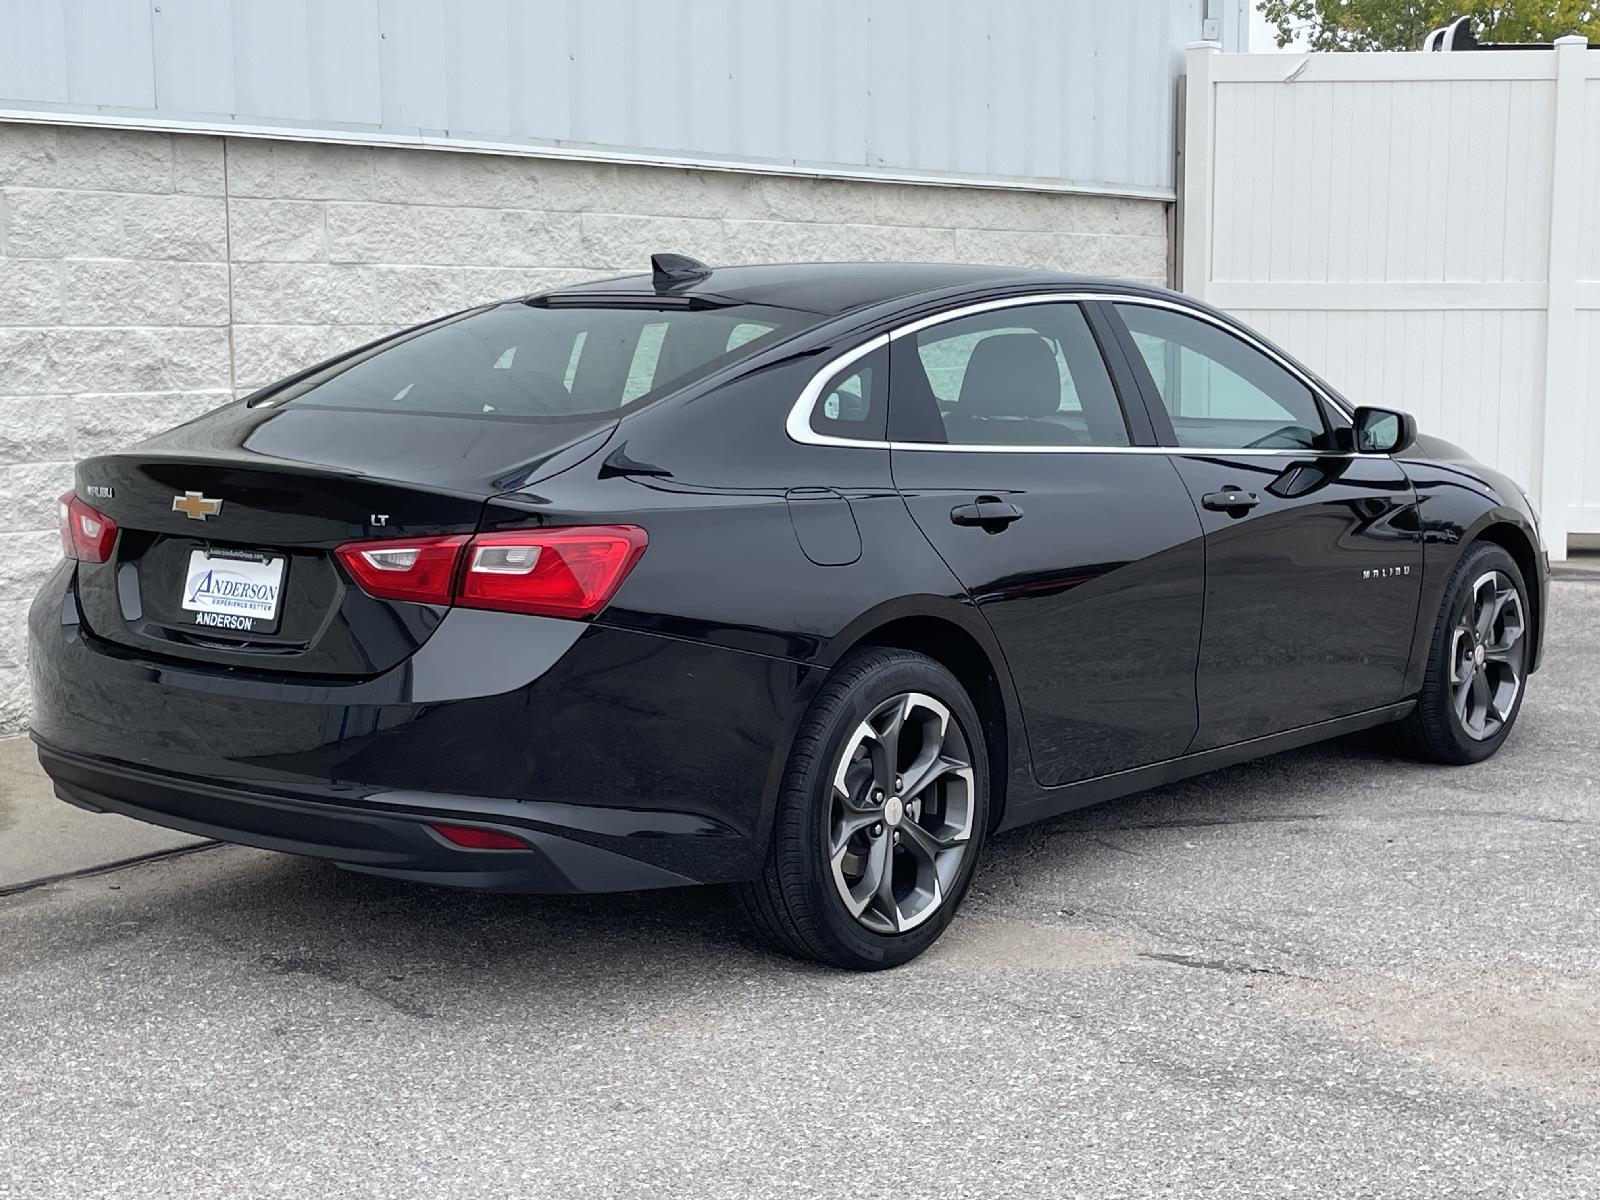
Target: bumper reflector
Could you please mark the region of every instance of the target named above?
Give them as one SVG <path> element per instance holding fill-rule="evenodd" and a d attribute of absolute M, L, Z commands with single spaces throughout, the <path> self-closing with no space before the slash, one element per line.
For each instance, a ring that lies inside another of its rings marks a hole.
<path fill-rule="evenodd" d="M 464 848 L 482 850 L 530 850 L 528 844 L 515 836 L 497 831 L 475 827 L 436 823 L 429 826 L 437 833 L 451 843 Z"/>

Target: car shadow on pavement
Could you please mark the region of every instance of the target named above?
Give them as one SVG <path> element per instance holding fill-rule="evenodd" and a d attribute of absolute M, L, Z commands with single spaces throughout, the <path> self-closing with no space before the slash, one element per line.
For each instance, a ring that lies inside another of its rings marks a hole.
<path fill-rule="evenodd" d="M 400 1012 L 432 1006 L 408 997 L 466 988 L 578 996 L 603 1005 L 605 989 L 648 973 L 654 987 L 698 988 L 719 977 L 746 978 L 754 971 L 834 974 L 769 952 L 744 922 L 730 887 L 685 888 L 636 893 L 563 896 L 486 893 L 399 881 L 341 870 L 326 862 L 227 846 L 78 883 L 81 903 L 103 911 L 84 911 L 56 934 L 83 950 L 108 949 L 124 939 L 154 939 L 161 949 L 198 961 L 216 953 L 243 969 L 373 989 Z M 1371 736 L 1358 736 L 1255 761 L 1106 803 L 992 837 L 957 925 L 988 920 L 1060 922 L 1076 913 L 1114 932 L 1122 925 L 1115 902 L 1095 893 L 1135 875 L 1157 885 L 1165 866 L 1140 852 L 1172 841 L 1168 830 L 1213 827 L 1212 837 L 1234 837 L 1228 828 L 1303 823 L 1303 833 L 1325 818 L 1369 814 L 1389 804 L 1410 773 L 1438 770 L 1390 757 Z M 1316 871 L 1317 842 L 1307 841 L 1305 871 Z M 1229 853 L 1255 854 L 1244 844 Z"/>
<path fill-rule="evenodd" d="M 117 884 L 122 928 L 155 933 L 167 926 L 229 949 L 235 958 L 274 974 L 373 987 L 402 1012 L 427 1006 L 404 999 L 403 981 L 427 977 L 432 991 L 466 979 L 519 988 L 578 990 L 648 971 L 655 983 L 677 976 L 687 987 L 711 973 L 747 973 L 757 959 L 804 973 L 820 969 L 772 956 L 743 923 L 730 887 L 686 888 L 637 893 L 566 896 L 484 893 L 392 880 L 338 869 L 325 862 L 224 846 L 161 868 L 180 887 L 147 880 Z M 1324 784 L 1330 772 L 1393 767 L 1393 762 L 1357 738 L 1223 770 L 991 838 L 963 918 L 982 917 L 996 902 L 986 884 L 995 873 L 1010 876 L 1006 907 L 1027 906 L 1031 879 L 1071 880 L 1119 852 L 1096 835 L 1120 831 L 1316 819 L 1327 802 Z M 1059 895 L 1052 893 L 1047 908 L 1059 912 Z"/>

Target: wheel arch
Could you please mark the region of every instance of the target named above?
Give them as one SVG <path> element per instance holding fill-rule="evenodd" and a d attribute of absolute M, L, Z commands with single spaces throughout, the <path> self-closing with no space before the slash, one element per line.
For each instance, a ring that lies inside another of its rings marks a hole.
<path fill-rule="evenodd" d="M 1474 532 L 1463 548 L 1463 554 L 1473 544 L 1482 542 L 1498 545 L 1510 554 L 1522 574 L 1531 612 L 1532 634 L 1535 653 L 1533 665 L 1529 667 L 1530 673 L 1537 668 L 1543 641 L 1544 597 L 1541 585 L 1539 552 L 1530 534 L 1521 525 L 1503 517 L 1490 516 L 1489 521 Z"/>
<path fill-rule="evenodd" d="M 981 718 L 990 767 L 991 793 L 989 828 L 992 832 L 1002 821 L 1016 770 L 1027 770 L 1025 741 L 1013 683 L 1002 653 L 986 623 L 967 606 L 949 600 L 941 604 L 891 604 L 866 615 L 840 634 L 829 647 L 828 664 L 830 668 L 852 651 L 867 646 L 881 646 L 923 653 L 949 670 L 967 692 Z"/>

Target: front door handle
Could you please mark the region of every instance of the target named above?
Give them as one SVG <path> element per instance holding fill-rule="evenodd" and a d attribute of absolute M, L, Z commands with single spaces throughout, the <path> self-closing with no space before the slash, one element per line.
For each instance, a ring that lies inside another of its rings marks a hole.
<path fill-rule="evenodd" d="M 1235 487 L 1226 487 L 1222 491 L 1205 494 L 1201 499 L 1202 506 L 1208 510 L 1226 512 L 1238 517 L 1261 502 L 1258 495 Z"/>
<path fill-rule="evenodd" d="M 978 496 L 974 503 L 956 506 L 951 510 L 950 519 L 957 526 L 977 526 L 990 533 L 998 533 L 1023 516 L 1023 510 L 1018 506 L 994 496 Z"/>

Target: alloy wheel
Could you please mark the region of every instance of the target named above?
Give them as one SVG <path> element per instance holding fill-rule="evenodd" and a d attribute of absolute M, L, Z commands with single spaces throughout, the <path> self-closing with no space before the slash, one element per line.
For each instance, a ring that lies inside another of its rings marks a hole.
<path fill-rule="evenodd" d="M 1524 671 L 1524 634 L 1526 625 L 1521 597 L 1513 581 L 1498 569 L 1479 576 L 1464 599 L 1450 639 L 1450 682 L 1452 706 L 1458 723 L 1468 737 L 1484 742 L 1499 733 L 1512 713 L 1520 690 Z"/>
<path fill-rule="evenodd" d="M 851 916 L 875 933 L 894 935 L 916 927 L 937 912 L 959 875 L 972 835 L 975 784 L 968 741 L 946 705 L 924 693 L 901 693 L 877 705 L 846 741 L 832 775 L 827 848 L 833 881 Z"/>

